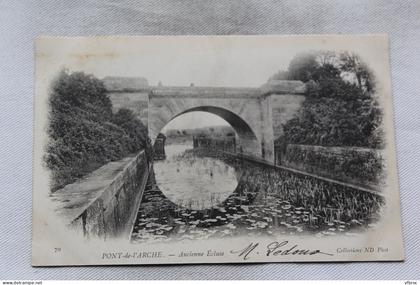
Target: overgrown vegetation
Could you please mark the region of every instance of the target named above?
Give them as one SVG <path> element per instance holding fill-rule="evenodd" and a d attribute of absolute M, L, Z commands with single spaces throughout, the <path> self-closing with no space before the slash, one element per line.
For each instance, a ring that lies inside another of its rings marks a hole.
<path fill-rule="evenodd" d="M 210 127 L 206 127 L 191 129 L 170 129 L 166 130 L 165 134 L 167 138 L 166 144 L 176 143 L 174 144 L 185 143 L 193 139 L 193 137 L 203 136 L 218 137 L 235 136 L 235 130 L 230 126 L 212 126 Z"/>
<path fill-rule="evenodd" d="M 348 146 L 374 148 L 380 148 L 384 147 L 383 132 L 381 128 L 382 114 L 376 98 L 375 80 L 373 75 L 367 66 L 358 55 L 347 52 L 338 53 L 327 51 L 320 52 L 308 52 L 297 55 L 290 63 L 287 71 L 280 71 L 271 78 L 275 80 L 301 80 L 307 84 L 306 99 L 299 114 L 284 125 L 284 136 L 277 139 L 276 144 L 284 147 L 288 144 L 299 144 L 329 146 Z"/>
<path fill-rule="evenodd" d="M 113 115 L 111 101 L 102 82 L 93 76 L 80 72 L 74 72 L 62 71 L 53 84 L 49 99 L 50 107 L 48 132 L 49 136 L 49 141 L 44 159 L 48 168 L 52 171 L 52 181 L 51 190 L 55 191 L 107 163 L 111 161 L 118 160 L 131 153 L 137 152 L 144 147 L 147 136 L 147 130 L 141 121 L 137 119 L 129 109 L 121 109 Z"/>
<path fill-rule="evenodd" d="M 379 185 L 383 178 L 381 177 L 383 165 L 383 159 L 379 151 L 366 148 L 342 147 L 325 147 L 319 146 L 297 145 L 289 144 L 284 159 L 285 166 L 311 173 L 316 173 L 323 176 L 358 185 L 371 187 L 370 186 Z"/>

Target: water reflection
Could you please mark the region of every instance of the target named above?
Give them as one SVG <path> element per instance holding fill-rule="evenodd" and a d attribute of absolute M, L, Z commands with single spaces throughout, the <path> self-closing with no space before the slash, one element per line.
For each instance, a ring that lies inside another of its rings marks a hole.
<path fill-rule="evenodd" d="M 166 160 L 155 162 L 154 168 L 157 186 L 169 200 L 180 206 L 183 206 L 192 209 L 200 210 L 216 206 L 231 195 L 238 185 L 234 168 L 215 158 L 200 158 L 193 155 L 192 152 L 184 152 L 193 148 L 187 145 L 168 145 L 165 149 L 167 156 Z"/>
<path fill-rule="evenodd" d="M 152 175 L 145 191 L 132 236 L 132 242 L 150 242 L 192 239 L 206 239 L 216 237 L 251 235 L 294 235 L 309 234 L 321 237 L 340 234 L 351 235 L 358 235 L 362 229 L 375 227 L 385 202 L 380 196 L 369 193 L 347 189 L 309 177 L 299 176 L 292 173 L 279 171 L 226 156 L 214 155 L 205 151 L 192 150 L 185 146 L 181 154 L 169 154 L 180 167 L 187 164 L 187 170 L 191 166 L 189 174 L 195 176 L 193 167 L 198 166 L 198 177 L 206 177 L 206 181 L 212 181 L 203 166 L 219 167 L 218 174 L 238 184 L 233 194 L 227 187 L 220 190 L 220 196 L 208 196 L 210 203 L 196 205 L 193 198 L 184 198 L 188 203 L 181 203 L 173 196 L 168 199 L 169 191 L 175 189 L 183 198 L 188 191 L 177 184 L 204 187 L 206 183 L 193 179 L 198 184 L 189 184 L 173 175 L 174 182 L 166 181 L 156 183 Z M 156 175 L 164 175 L 162 171 L 164 163 L 161 170 L 156 170 Z M 161 192 L 160 187 L 167 187 L 165 191 Z M 238 179 L 234 179 L 235 174 Z M 169 161 L 168 166 L 172 165 Z"/>

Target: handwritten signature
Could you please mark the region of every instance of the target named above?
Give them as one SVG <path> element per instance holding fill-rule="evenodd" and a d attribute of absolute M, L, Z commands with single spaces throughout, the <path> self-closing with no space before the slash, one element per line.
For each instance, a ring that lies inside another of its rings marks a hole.
<path fill-rule="evenodd" d="M 299 255 L 315 255 L 319 254 L 333 256 L 331 253 L 323 252 L 318 249 L 302 249 L 296 244 L 292 246 L 289 245 L 289 241 L 283 241 L 279 242 L 275 241 L 266 245 L 263 254 L 267 256 L 276 256 Z M 253 256 L 260 254 L 259 247 L 260 249 L 260 243 L 254 243 L 252 242 L 244 248 L 236 250 L 231 250 L 229 253 L 236 254 L 244 260 L 248 260 Z"/>

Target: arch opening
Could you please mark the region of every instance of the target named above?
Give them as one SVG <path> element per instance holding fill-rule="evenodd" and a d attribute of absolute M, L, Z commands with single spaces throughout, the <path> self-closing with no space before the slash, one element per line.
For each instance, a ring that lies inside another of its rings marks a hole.
<path fill-rule="evenodd" d="M 156 184 L 160 191 L 171 201 L 180 206 L 196 210 L 204 210 L 220 205 L 234 192 L 238 185 L 238 174 L 234 167 L 211 155 L 217 153 L 214 148 L 208 148 L 203 145 L 198 146 L 192 144 L 197 138 L 206 139 L 218 146 L 224 145 L 222 150 L 235 149 L 235 144 L 239 136 L 234 127 L 218 115 L 207 112 L 191 110 L 173 118 L 160 132 L 157 139 L 163 136 L 166 142 L 165 147 L 166 154 L 164 159 L 155 160 L 154 169 Z"/>
<path fill-rule="evenodd" d="M 173 116 L 166 122 L 158 122 L 161 124 L 154 129 L 152 124 L 148 124 L 153 127 L 152 128 L 149 132 L 152 139 L 154 141 L 158 134 L 169 124 L 174 120 L 185 114 L 193 112 L 204 112 L 215 115 L 227 122 L 231 126 L 235 132 L 237 136 L 237 151 L 254 156 L 260 157 L 262 153 L 261 143 L 260 143 L 259 139 L 254 131 L 246 121 L 238 115 L 231 111 L 224 108 L 212 106 L 198 106 L 200 107 L 195 107 L 184 110 Z"/>

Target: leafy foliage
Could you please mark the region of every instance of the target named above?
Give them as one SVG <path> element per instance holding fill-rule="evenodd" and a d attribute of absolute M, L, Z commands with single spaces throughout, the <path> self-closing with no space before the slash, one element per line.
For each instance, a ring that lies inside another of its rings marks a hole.
<path fill-rule="evenodd" d="M 383 148 L 383 142 L 381 125 L 382 121 L 382 113 L 376 98 L 374 77 L 366 65 L 357 55 L 345 52 L 338 55 L 333 52 L 323 52 L 301 53 L 291 61 L 287 72 L 278 73 L 290 80 L 300 80 L 307 83 L 307 97 L 299 114 L 284 125 L 284 136 L 278 139 L 277 144 L 301 144 L 331 146 L 350 146 L 374 148 Z"/>
<path fill-rule="evenodd" d="M 101 81 L 93 76 L 80 72 L 70 73 L 62 70 L 52 87 L 49 100 L 50 108 L 48 133 L 50 138 L 44 158 L 47 166 L 52 172 L 52 192 L 74 181 L 108 162 L 120 159 L 128 154 L 140 150 L 144 145 L 144 141 L 147 136 L 146 129 L 142 123 L 136 118 L 130 110 L 120 110 L 114 115 L 112 111 L 112 104 Z"/>
<path fill-rule="evenodd" d="M 362 186 L 378 185 L 383 180 L 380 176 L 383 165 L 383 159 L 380 151 L 368 148 L 338 147 L 327 147 L 289 144 L 284 159 L 285 164 L 290 167 L 311 173 L 315 173 L 323 176 Z"/>
<path fill-rule="evenodd" d="M 129 149 L 132 153 L 140 149 L 144 149 L 146 145 L 147 135 L 147 129 L 139 119 L 137 119 L 132 111 L 128 109 L 122 108 L 115 113 L 111 121 L 118 126 L 123 129 L 130 139 Z"/>

